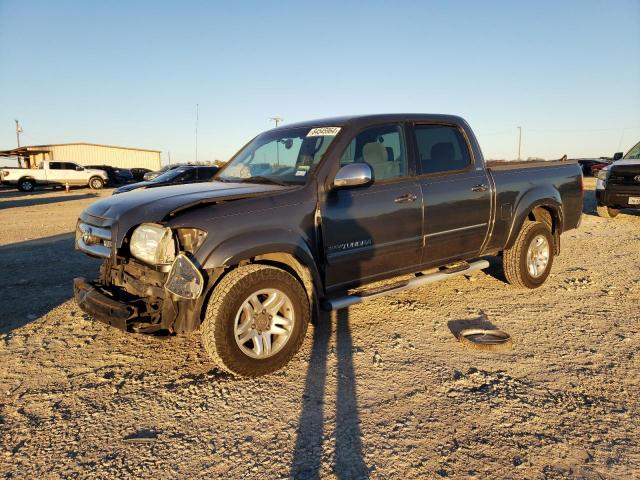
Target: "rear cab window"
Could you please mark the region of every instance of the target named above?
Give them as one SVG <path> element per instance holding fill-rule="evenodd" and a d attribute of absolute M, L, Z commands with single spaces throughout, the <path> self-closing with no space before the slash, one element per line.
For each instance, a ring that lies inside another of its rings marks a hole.
<path fill-rule="evenodd" d="M 471 166 L 471 158 L 466 140 L 458 127 L 452 125 L 430 124 L 416 124 L 414 128 L 417 149 L 419 174 L 433 174 L 465 170 Z"/>

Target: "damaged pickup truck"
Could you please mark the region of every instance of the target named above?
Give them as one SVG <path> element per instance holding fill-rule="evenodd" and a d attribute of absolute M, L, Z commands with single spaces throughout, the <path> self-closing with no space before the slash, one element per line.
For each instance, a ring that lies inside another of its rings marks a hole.
<path fill-rule="evenodd" d="M 486 268 L 490 263 L 481 256 L 501 256 L 506 280 L 517 287 L 536 288 L 544 282 L 560 249 L 560 234 L 579 225 L 582 208 L 582 176 L 578 164 L 566 161 L 485 163 L 474 134 L 464 120 L 455 116 L 419 114 L 391 114 L 334 118 L 293 124 L 261 133 L 238 152 L 211 182 L 158 188 L 109 197 L 86 208 L 77 224 L 76 249 L 104 260 L 97 280 L 74 279 L 76 301 L 91 317 L 126 331 L 179 333 L 200 330 L 205 350 L 220 367 L 239 376 L 259 376 L 280 369 L 299 351 L 309 323 L 323 309 L 339 309 L 370 299 Z M 367 288 L 367 284 L 396 277 L 383 288 Z"/>

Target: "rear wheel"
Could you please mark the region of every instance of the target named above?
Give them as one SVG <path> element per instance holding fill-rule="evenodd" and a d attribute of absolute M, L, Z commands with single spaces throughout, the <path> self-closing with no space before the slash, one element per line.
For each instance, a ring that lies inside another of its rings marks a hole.
<path fill-rule="evenodd" d="M 18 182 L 18 186 L 17 184 L 19 190 L 25 192 L 30 192 L 34 190 L 35 188 L 35 182 L 31 179 L 22 179 Z"/>
<path fill-rule="evenodd" d="M 216 287 L 209 301 L 202 328 L 202 340 L 207 353 L 221 368 L 237 376 L 256 377 L 273 372 L 285 366 L 298 351 L 304 339 L 310 317 L 309 302 L 305 291 L 299 281 L 286 271 L 270 266 L 254 264 L 240 267 L 226 275 Z"/>
<path fill-rule="evenodd" d="M 615 209 L 607 206 L 603 206 L 597 205 L 596 209 L 597 211 L 598 216 L 605 218 L 612 218 L 616 217 L 619 213 L 619 209 Z"/>
<path fill-rule="evenodd" d="M 98 177 L 92 177 L 89 182 L 89 185 L 91 189 L 97 190 L 103 188 L 104 184 L 104 182 L 102 178 Z"/>
<path fill-rule="evenodd" d="M 524 224 L 513 246 L 505 250 L 503 256 L 503 267 L 506 279 L 510 284 L 525 288 L 536 288 L 543 284 L 550 272 L 554 257 L 553 240 L 551 230 L 546 223 L 535 221 Z"/>

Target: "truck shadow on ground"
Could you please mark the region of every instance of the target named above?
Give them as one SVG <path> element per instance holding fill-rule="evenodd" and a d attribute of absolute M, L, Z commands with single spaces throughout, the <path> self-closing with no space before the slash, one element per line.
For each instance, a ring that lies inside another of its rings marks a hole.
<path fill-rule="evenodd" d="M 323 461 L 323 453 L 325 413 L 325 398 L 328 350 L 331 334 L 331 316 L 323 313 L 314 330 L 312 350 L 304 390 L 302 408 L 298 424 L 296 441 L 290 473 L 292 478 L 301 479 L 321 479 L 321 468 Z M 363 457 L 354 368 L 353 363 L 353 347 L 348 310 L 344 309 L 337 312 L 336 352 L 338 364 L 337 369 L 337 393 L 335 413 L 335 430 L 332 435 L 329 431 L 326 437 L 335 441 L 335 456 L 332 470 L 337 478 L 369 478 L 369 471 Z"/>
<path fill-rule="evenodd" d="M 0 210 L 5 209 L 41 205 L 66 202 L 67 201 L 80 200 L 92 198 L 98 198 L 98 193 L 70 194 L 51 196 L 46 197 L 40 196 L 35 193 L 25 194 L 19 191 L 20 195 L 10 196 L 0 194 L 0 199 L 16 197 L 16 200 L 0 201 Z M 50 191 L 46 191 L 45 193 L 53 193 Z"/>
<path fill-rule="evenodd" d="M 2 275 L 0 275 L 0 300 L 3 306 L 3 313 L 0 319 L 0 333 L 6 333 L 14 329 L 19 328 L 73 297 L 73 278 L 77 276 L 94 277 L 97 273 L 100 261 L 73 251 L 74 245 L 74 233 L 66 233 L 40 239 L 0 246 L 0 263 Z"/>

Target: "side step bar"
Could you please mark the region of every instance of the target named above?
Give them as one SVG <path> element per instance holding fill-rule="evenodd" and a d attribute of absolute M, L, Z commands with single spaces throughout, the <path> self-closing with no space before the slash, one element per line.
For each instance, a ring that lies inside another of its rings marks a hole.
<path fill-rule="evenodd" d="M 408 281 L 368 291 L 359 292 L 354 294 L 327 300 L 323 303 L 324 310 L 339 310 L 353 305 L 358 304 L 370 299 L 377 298 L 402 291 L 420 287 L 429 284 L 449 279 L 450 278 L 488 268 L 490 264 L 487 260 L 478 260 L 468 264 L 467 268 L 450 271 L 444 270 L 425 275 L 421 275 Z"/>

